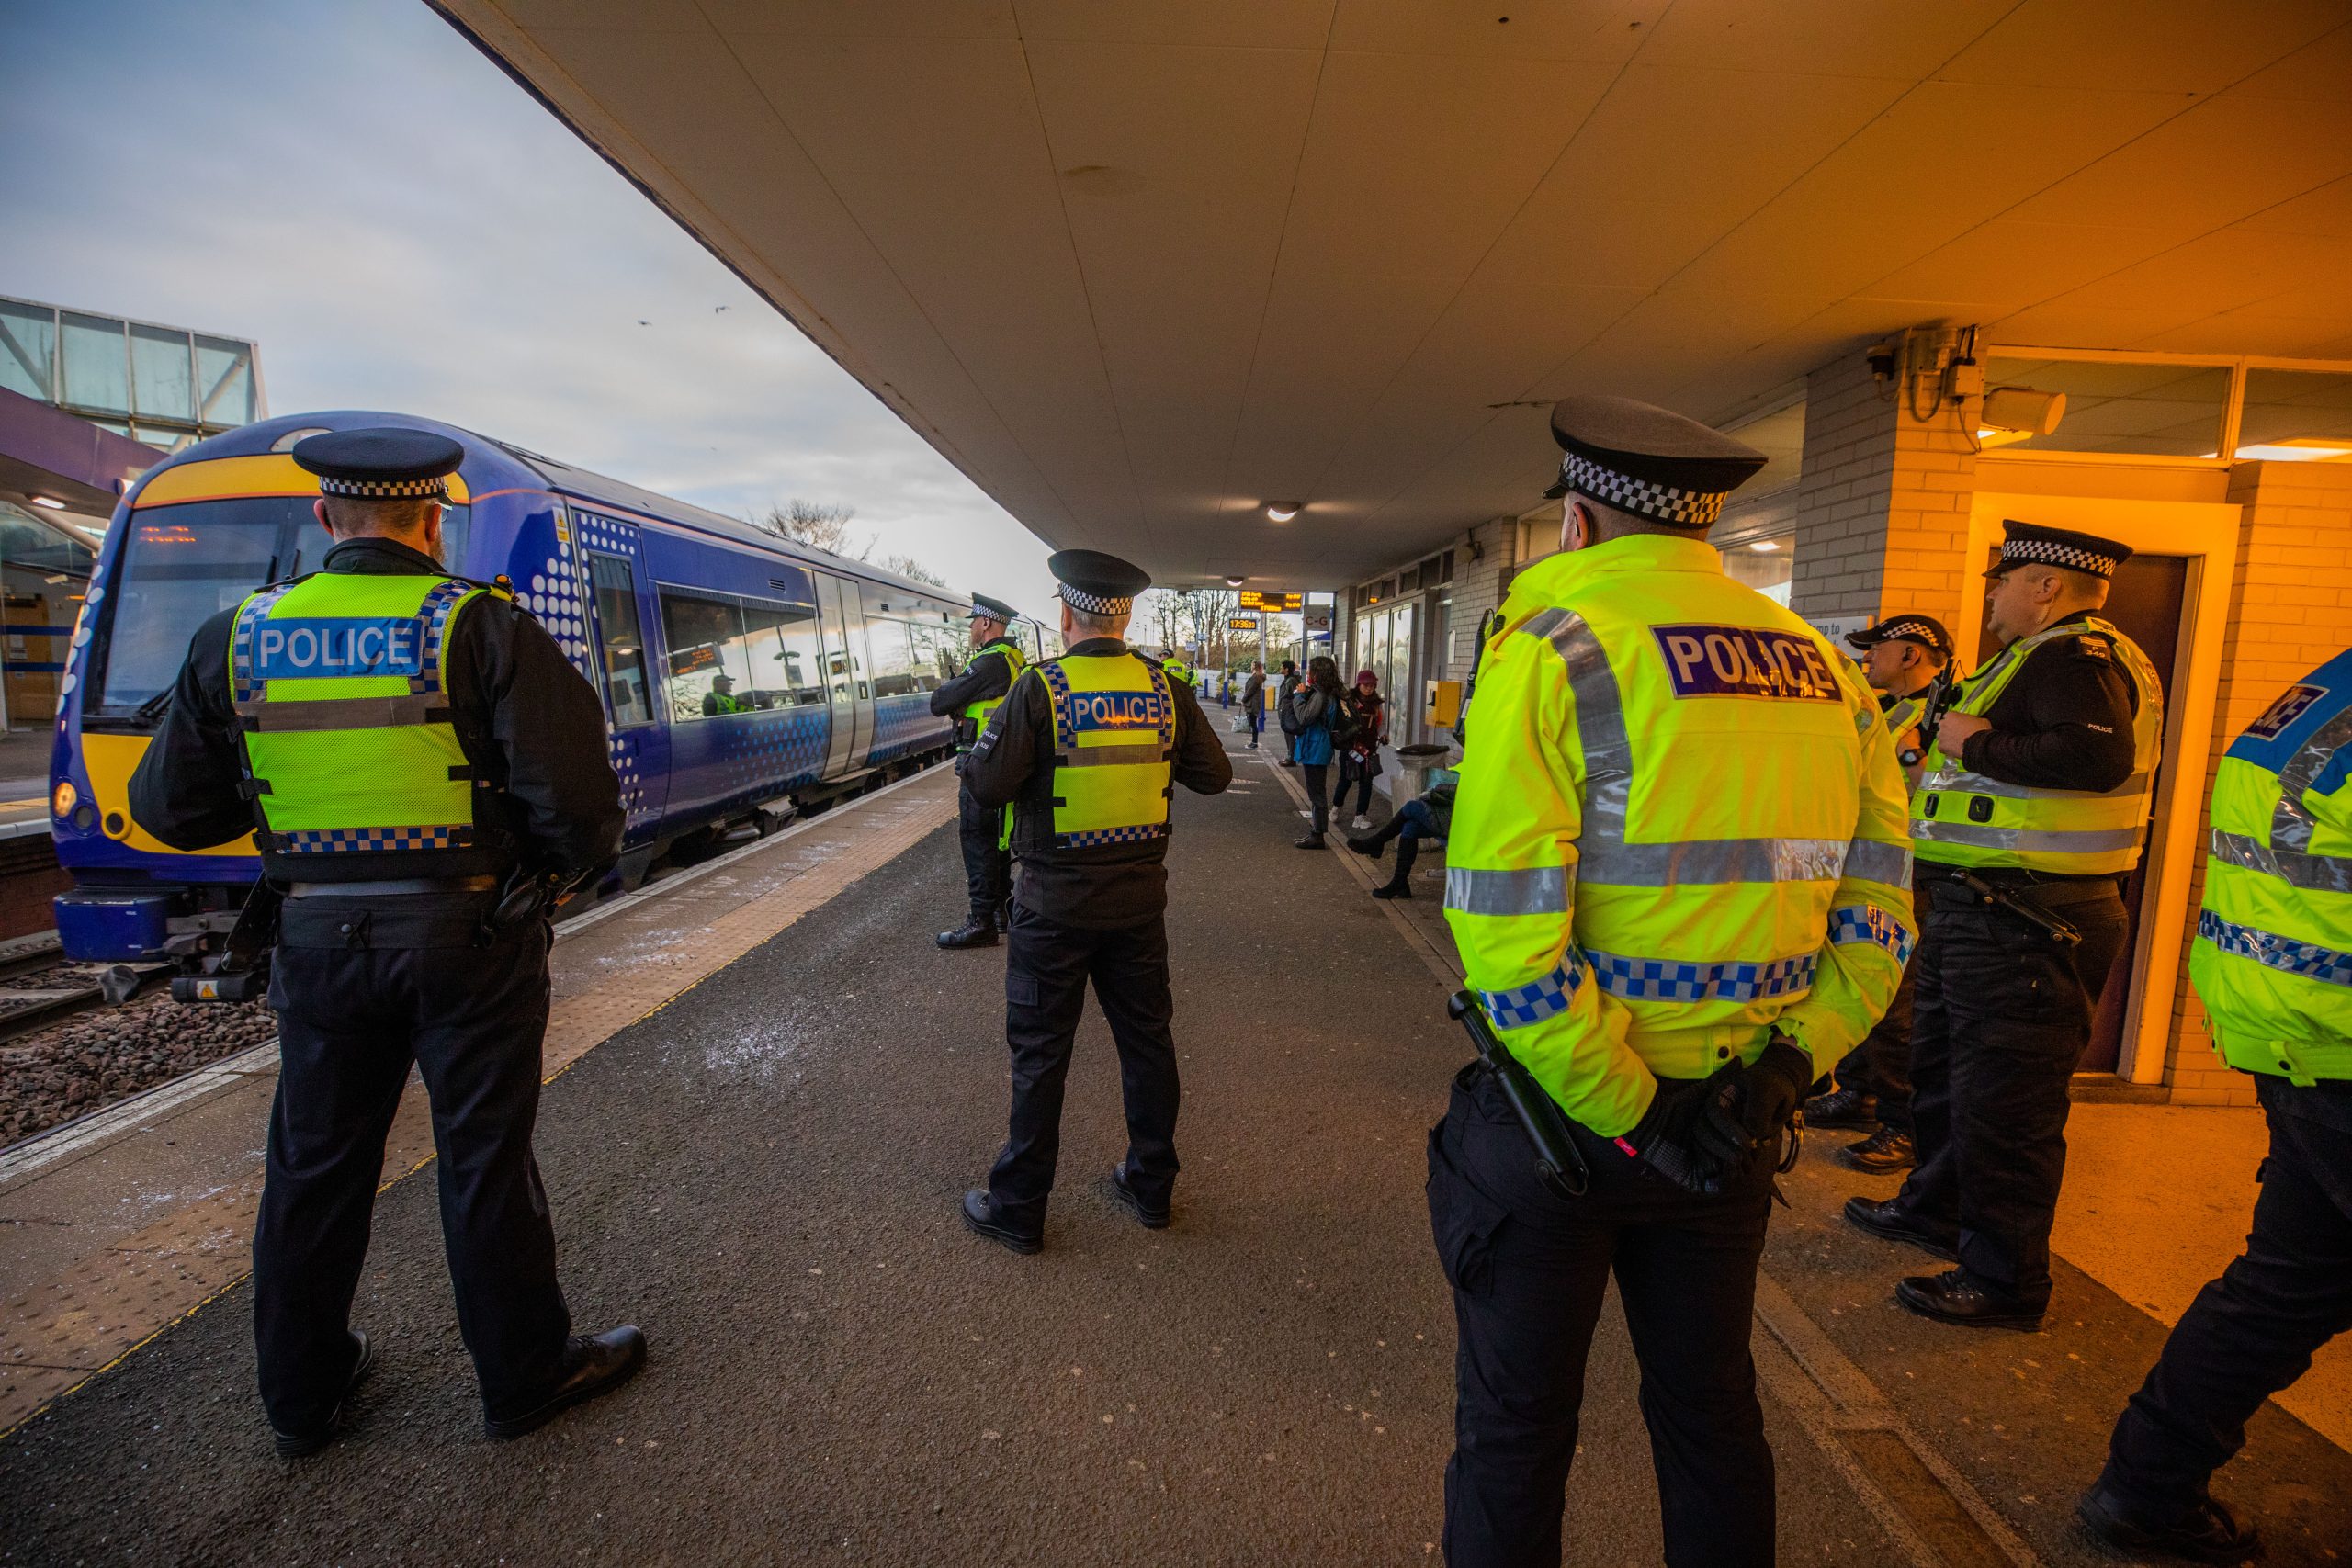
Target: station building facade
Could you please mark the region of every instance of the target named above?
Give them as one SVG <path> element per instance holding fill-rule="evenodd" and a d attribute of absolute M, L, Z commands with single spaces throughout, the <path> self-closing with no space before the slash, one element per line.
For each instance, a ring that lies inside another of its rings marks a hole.
<path fill-rule="evenodd" d="M 1905 609 L 1935 615 L 1954 629 L 1965 670 L 1984 659 L 1982 572 L 2009 519 L 2085 529 L 2132 543 L 2138 554 L 2117 581 L 2109 613 L 2165 675 L 2165 742 L 2149 842 L 2127 892 L 2133 937 L 2109 984 L 2084 1066 L 2086 1092 L 2187 1103 L 2252 1104 L 2253 1085 L 2217 1058 L 2185 964 L 2201 893 L 2208 797 L 2222 750 L 2289 683 L 2352 643 L 2352 363 L 2000 345 L 1972 330 L 1934 323 L 1852 346 L 1725 426 L 1767 452 L 1770 463 L 1736 498 L 1711 536 L 1731 573 L 1836 635 Z M 1406 701 L 1393 739 L 1399 744 L 1444 739 L 1421 712 L 1432 682 L 1467 680 L 1476 630 L 1521 568 L 1558 548 L 1559 502 L 1480 523 L 1430 552 L 1340 592 L 1338 644 Z M 1985 427 L 1975 386 L 2065 394 L 2065 413 L 2046 436 Z"/>

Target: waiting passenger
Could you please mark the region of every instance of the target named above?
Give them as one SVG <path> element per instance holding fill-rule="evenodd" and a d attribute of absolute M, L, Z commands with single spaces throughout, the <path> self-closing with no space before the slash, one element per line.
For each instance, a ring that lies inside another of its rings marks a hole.
<path fill-rule="evenodd" d="M 1335 813 L 1341 808 L 1350 784 L 1357 787 L 1357 805 L 1351 827 L 1359 833 L 1372 827 L 1368 814 L 1373 778 L 1381 772 L 1380 750 L 1387 739 L 1385 705 L 1374 671 L 1362 670 L 1346 699 L 1355 722 L 1340 751 L 1331 805 Z"/>
<path fill-rule="evenodd" d="M 1307 679 L 1292 696 L 1289 707 L 1295 759 L 1305 773 L 1310 805 L 1310 829 L 1295 842 L 1296 848 L 1322 849 L 1328 823 L 1328 770 L 1336 751 L 1335 730 L 1348 698 L 1340 682 L 1336 663 L 1330 657 L 1317 655 L 1309 661 Z"/>
<path fill-rule="evenodd" d="M 1258 750 L 1264 725 L 1264 694 L 1266 684 L 1266 671 L 1262 660 L 1253 661 L 1241 697 L 1250 733 L 1249 750 Z"/>
<path fill-rule="evenodd" d="M 1443 840 L 1450 825 L 1458 775 L 1452 768 L 1435 771 L 1429 787 L 1393 814 L 1387 822 L 1374 833 L 1351 835 L 1346 841 L 1354 852 L 1379 860 L 1385 845 L 1394 839 L 1397 844 L 1396 866 L 1389 882 L 1371 893 L 1379 899 L 1410 898 L 1409 878 L 1422 840 Z"/>
<path fill-rule="evenodd" d="M 1276 707 L 1277 724 L 1283 736 L 1285 753 L 1282 766 L 1297 766 L 1295 749 L 1296 722 L 1292 700 L 1302 684 L 1295 660 L 1284 660 L 1280 664 L 1281 674 L 1276 692 Z"/>

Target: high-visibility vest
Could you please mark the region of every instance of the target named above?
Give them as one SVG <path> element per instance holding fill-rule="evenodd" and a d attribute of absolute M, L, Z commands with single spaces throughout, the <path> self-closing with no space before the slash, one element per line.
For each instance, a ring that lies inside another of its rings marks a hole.
<path fill-rule="evenodd" d="M 1003 700 L 1003 695 L 967 704 L 961 717 L 967 728 L 963 732 L 959 750 L 968 751 L 985 728 L 990 716 Z M 990 654 L 1001 654 L 1008 665 L 1007 695 L 1012 681 L 1017 680 L 1024 668 L 1024 660 L 1017 646 L 1009 640 L 1000 639 L 983 646 L 974 656 L 974 662 Z"/>
<path fill-rule="evenodd" d="M 1803 620 L 1724 575 L 1716 551 L 1698 539 L 1640 534 L 1544 558 L 1519 575 L 1482 657 L 1448 832 L 1446 912 L 1470 983 L 1512 1051 L 1571 1116 L 1605 1136 L 1627 1132 L 1649 1103 L 1652 1077 L 1702 1078 L 1733 1057 L 1755 1060 L 1777 1028 L 1793 1036 L 1824 1070 L 1871 1028 L 1892 998 L 1914 941 L 1902 777 L 1875 699 L 1859 672 Z"/>
<path fill-rule="evenodd" d="M 406 874 L 461 874 L 479 869 L 476 783 L 454 726 L 446 684 L 448 637 L 461 610 L 490 590 L 445 576 L 318 572 L 249 595 L 236 613 L 229 651 L 230 679 L 248 777 L 245 786 L 259 809 L 264 869 L 276 875 L 332 880 L 396 862 Z"/>
<path fill-rule="evenodd" d="M 2074 618 L 2011 644 L 1969 679 L 1951 713 L 1979 716 L 1988 711 L 2026 663 L 2028 654 L 2048 641 L 2089 632 L 2107 638 L 2119 666 L 2136 689 L 2132 775 L 2108 791 L 2074 791 L 2007 784 L 1970 772 L 1931 742 L 1912 802 L 1912 831 L 1917 854 L 1923 861 L 1971 868 L 2001 867 L 2064 874 L 2112 874 L 2136 865 L 2151 809 L 2154 774 L 2161 753 L 2163 699 L 2160 680 L 2143 653 L 2108 621 L 2086 616 Z"/>
<path fill-rule="evenodd" d="M 1174 702 L 1166 672 L 1141 654 L 1125 653 L 1050 659 L 1031 668 L 1050 694 L 1054 736 L 1049 826 L 1042 840 L 1057 851 L 1157 840 L 1170 833 L 1170 795 L 1176 723 Z"/>
<path fill-rule="evenodd" d="M 2219 766 L 2212 800 L 2203 902 L 2188 965 L 2222 1055 L 2233 1066 L 2307 1084 L 2319 1079 L 2352 1079 L 2352 651 L 2346 651 L 2291 686 L 2233 743 Z"/>
<path fill-rule="evenodd" d="M 1883 721 L 1890 735 L 1899 739 L 1905 732 L 1918 725 L 1924 715 L 1927 697 L 1923 692 L 1898 698 L 1883 707 Z"/>
<path fill-rule="evenodd" d="M 1199 682 L 1198 672 L 1183 660 L 1172 655 L 1162 661 L 1161 667 L 1169 677 L 1197 689 Z"/>

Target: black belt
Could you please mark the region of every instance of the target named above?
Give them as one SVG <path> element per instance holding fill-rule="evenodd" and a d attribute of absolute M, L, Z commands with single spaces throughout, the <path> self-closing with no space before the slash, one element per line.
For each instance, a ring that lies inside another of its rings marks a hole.
<path fill-rule="evenodd" d="M 319 894 L 287 900 L 279 914 L 278 944 L 288 948 L 352 950 L 474 948 L 489 941 L 489 918 L 497 895 L 493 892 L 458 892 L 446 897 L 348 897 Z"/>
<path fill-rule="evenodd" d="M 484 874 L 466 877 L 375 879 L 337 882 L 296 881 L 288 883 L 285 896 L 290 898 L 326 897 L 402 897 L 431 895 L 458 895 L 490 891 L 500 886 L 497 877 Z"/>

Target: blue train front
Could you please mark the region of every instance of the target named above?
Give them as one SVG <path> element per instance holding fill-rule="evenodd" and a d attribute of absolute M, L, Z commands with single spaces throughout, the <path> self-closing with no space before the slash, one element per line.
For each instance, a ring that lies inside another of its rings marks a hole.
<path fill-rule="evenodd" d="M 109 963 L 199 954 L 225 934 L 259 869 L 250 838 L 188 854 L 164 847 L 130 817 L 127 784 L 152 737 L 195 627 L 264 583 L 315 570 L 331 541 L 311 514 L 317 484 L 286 452 L 313 431 L 390 424 L 434 430 L 461 442 L 466 454 L 444 523 L 446 565 L 481 581 L 503 574 L 604 697 L 628 821 L 616 886 L 633 885 L 657 859 L 795 802 L 813 803 L 947 753 L 953 726 L 928 714 L 928 693 L 961 665 L 966 602 L 915 582 L 782 542 L 748 525 L 433 422 L 368 412 L 275 418 L 190 446 L 144 474 L 118 507 L 71 638 L 51 773 L 53 840 L 76 886 L 56 900 L 57 927 L 69 957 Z"/>

